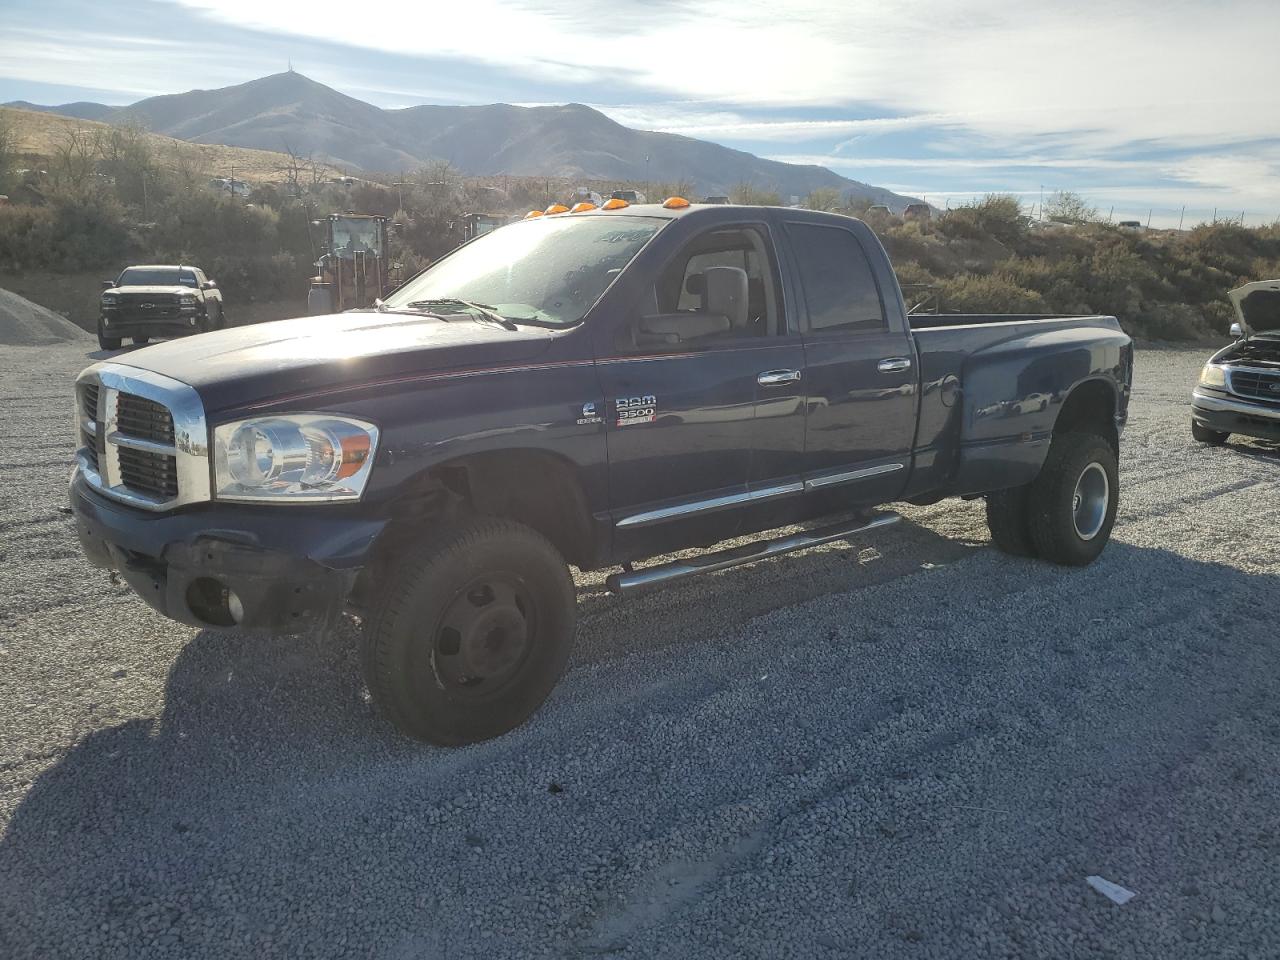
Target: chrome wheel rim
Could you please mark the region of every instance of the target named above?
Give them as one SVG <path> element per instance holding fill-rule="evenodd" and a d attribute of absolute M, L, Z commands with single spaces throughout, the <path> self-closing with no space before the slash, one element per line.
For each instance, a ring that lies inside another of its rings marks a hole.
<path fill-rule="evenodd" d="M 1098 535 L 1105 522 L 1109 505 L 1109 480 L 1105 469 L 1098 462 L 1092 462 L 1084 468 L 1076 483 L 1072 502 L 1073 520 L 1076 533 L 1082 540 L 1089 541 Z"/>

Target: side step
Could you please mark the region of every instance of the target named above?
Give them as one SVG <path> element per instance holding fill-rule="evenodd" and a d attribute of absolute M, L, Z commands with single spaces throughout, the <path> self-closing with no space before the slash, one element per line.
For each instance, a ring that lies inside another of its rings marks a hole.
<path fill-rule="evenodd" d="M 894 512 L 876 516 L 869 521 L 864 518 L 819 528 L 774 540 L 764 540 L 737 547 L 639 570 L 612 574 L 606 579 L 606 587 L 612 593 L 626 595 L 696 575 L 717 571 L 847 538 L 855 534 L 896 523 L 902 518 Z"/>

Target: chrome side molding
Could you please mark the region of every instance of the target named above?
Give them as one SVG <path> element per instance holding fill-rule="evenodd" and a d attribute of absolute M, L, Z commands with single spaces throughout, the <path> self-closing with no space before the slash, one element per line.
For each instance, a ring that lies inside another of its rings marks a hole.
<path fill-rule="evenodd" d="M 905 469 L 905 463 L 895 462 L 857 470 L 838 473 L 809 478 L 804 481 L 804 487 L 806 491 L 855 481 L 894 472 Z"/>
<path fill-rule="evenodd" d="M 648 511 L 625 517 L 615 523 L 618 528 L 640 527 L 671 519 L 716 511 L 791 495 L 803 493 L 805 488 L 802 483 L 795 482 L 707 499 Z"/>

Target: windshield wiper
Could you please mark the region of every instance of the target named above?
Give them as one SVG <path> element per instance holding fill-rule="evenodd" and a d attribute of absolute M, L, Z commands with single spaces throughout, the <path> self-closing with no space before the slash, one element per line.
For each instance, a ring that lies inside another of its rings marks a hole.
<path fill-rule="evenodd" d="M 412 302 L 406 305 L 411 308 L 418 307 L 429 307 L 439 305 L 454 305 L 463 307 L 474 311 L 489 321 L 497 324 L 508 330 L 514 331 L 518 330 L 518 325 L 513 320 L 498 313 L 492 306 L 458 298 L 435 298 L 431 299 Z"/>

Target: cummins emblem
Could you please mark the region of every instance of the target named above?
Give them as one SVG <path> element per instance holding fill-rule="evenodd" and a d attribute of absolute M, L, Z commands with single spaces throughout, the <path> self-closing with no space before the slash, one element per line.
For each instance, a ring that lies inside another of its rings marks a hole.
<path fill-rule="evenodd" d="M 578 425 L 593 424 L 597 424 L 603 422 L 601 417 L 597 414 L 596 406 L 594 402 L 588 402 L 583 404 L 581 411 L 581 415 L 576 421 Z"/>
<path fill-rule="evenodd" d="M 621 398 L 615 399 L 616 414 L 617 418 L 616 423 L 618 427 L 644 423 L 653 423 L 656 418 L 656 397 L 650 395 L 641 397 Z"/>

